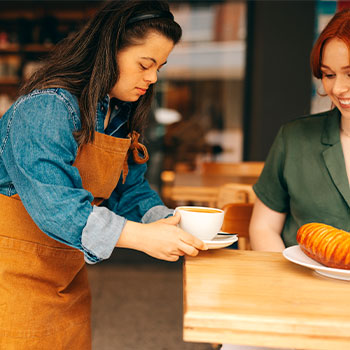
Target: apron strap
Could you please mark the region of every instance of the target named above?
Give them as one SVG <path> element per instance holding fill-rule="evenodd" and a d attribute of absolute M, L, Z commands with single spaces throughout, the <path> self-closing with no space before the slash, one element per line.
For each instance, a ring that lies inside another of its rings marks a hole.
<path fill-rule="evenodd" d="M 127 156 L 125 158 L 123 166 L 123 183 L 125 183 L 125 180 L 128 173 L 128 166 L 127 161 L 130 154 L 131 153 L 136 164 L 143 164 L 149 160 L 149 155 L 146 147 L 138 141 L 140 136 L 139 132 L 133 131 L 127 136 L 131 138 L 131 144 L 129 148 Z"/>

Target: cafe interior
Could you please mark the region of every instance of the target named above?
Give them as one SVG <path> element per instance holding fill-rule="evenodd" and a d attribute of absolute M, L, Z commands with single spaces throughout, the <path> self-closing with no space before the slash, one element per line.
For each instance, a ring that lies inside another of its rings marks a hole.
<path fill-rule="evenodd" d="M 350 311 L 350 306 L 344 295 L 346 281 L 335 284 L 325 278 L 317 278 L 306 268 L 296 267 L 279 255 L 261 254 L 256 260 L 249 244 L 248 227 L 253 204 L 256 197 L 252 187 L 259 177 L 269 150 L 281 125 L 295 117 L 330 109 L 331 103 L 328 98 L 319 94 L 319 83 L 312 78 L 309 61 L 309 53 L 316 37 L 338 8 L 350 6 L 347 1 L 293 0 L 169 0 L 171 10 L 183 31 L 183 38 L 170 55 L 166 66 L 159 72 L 154 101 L 144 142 L 149 152 L 147 179 L 169 208 L 191 205 L 224 209 L 225 216 L 222 231 L 238 234 L 238 241 L 208 251 L 195 258 L 182 257 L 175 263 L 159 261 L 139 252 L 126 249 L 115 249 L 110 259 L 88 267 L 93 299 L 93 350 L 123 349 L 128 350 L 201 350 L 220 349 L 222 343 L 263 346 L 267 349 L 283 348 L 308 349 L 350 349 L 350 325 L 344 311 L 337 319 L 338 308 L 331 309 L 330 301 L 320 295 L 312 299 L 309 294 L 318 295 L 317 289 L 326 292 L 329 282 L 335 298 L 345 302 Z M 4 114 L 16 98 L 20 84 L 37 69 L 55 44 L 72 33 L 96 12 L 104 1 L 63 0 L 59 1 L 13 1 L 0 1 L 0 116 Z M 293 292 L 287 282 L 293 272 L 296 283 L 304 287 L 298 303 L 292 303 Z M 236 254 L 230 265 L 223 264 L 231 254 Z M 202 276 L 194 275 L 201 267 L 208 272 Z M 313 313 L 313 306 L 323 305 L 319 314 Z M 278 272 L 288 275 L 286 279 L 277 278 Z M 224 283 L 232 277 L 231 287 Z M 248 273 L 256 275 L 254 279 L 247 278 Z"/>

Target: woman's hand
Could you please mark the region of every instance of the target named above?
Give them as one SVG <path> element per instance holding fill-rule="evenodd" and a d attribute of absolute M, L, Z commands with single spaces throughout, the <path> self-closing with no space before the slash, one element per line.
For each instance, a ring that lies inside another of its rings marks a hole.
<path fill-rule="evenodd" d="M 206 250 L 207 248 L 204 242 L 190 234 L 175 226 L 180 222 L 180 214 L 176 213 L 174 216 L 148 224 L 142 224 L 130 221 L 127 221 L 116 246 L 121 247 L 134 249 L 142 251 L 151 256 L 160 259 L 170 261 L 177 261 L 179 257 L 185 255 L 196 256 L 200 250 Z"/>

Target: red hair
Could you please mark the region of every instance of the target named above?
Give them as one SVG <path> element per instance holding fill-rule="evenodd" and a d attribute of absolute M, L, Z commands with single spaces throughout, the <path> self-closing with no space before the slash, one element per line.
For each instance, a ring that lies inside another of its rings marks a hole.
<path fill-rule="evenodd" d="M 321 67 L 322 61 L 322 55 L 324 46 L 327 41 L 334 38 L 337 38 L 341 40 L 346 44 L 350 52 L 350 9 L 348 8 L 343 10 L 336 13 L 325 27 L 316 41 L 311 52 L 311 59 L 310 57 L 312 73 L 315 77 L 319 79 L 322 77 Z"/>

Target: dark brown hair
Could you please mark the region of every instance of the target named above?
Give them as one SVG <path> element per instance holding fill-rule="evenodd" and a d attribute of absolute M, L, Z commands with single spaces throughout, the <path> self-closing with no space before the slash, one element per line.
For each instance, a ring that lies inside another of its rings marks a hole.
<path fill-rule="evenodd" d="M 42 67 L 24 85 L 21 90 L 21 94 L 27 94 L 35 89 L 58 88 L 64 88 L 78 98 L 81 117 L 81 129 L 75 136 L 79 144 L 91 142 L 94 138 L 97 102 L 107 95 L 120 77 L 116 58 L 118 50 L 137 44 L 151 32 L 155 31 L 176 43 L 180 40 L 182 32 L 180 26 L 170 18 L 155 18 L 137 21 L 127 26 L 127 20 L 140 15 L 157 11 L 169 11 L 168 3 L 163 0 L 148 1 L 142 0 L 116 0 L 108 2 L 75 36 L 67 38 L 57 45 Z M 144 122 L 150 111 L 154 88 L 150 86 L 146 94 L 140 97 L 138 101 L 133 103 L 133 114 L 130 124 L 130 129 L 143 133 Z"/>
<path fill-rule="evenodd" d="M 325 27 L 316 41 L 311 52 L 311 67 L 313 74 L 316 78 L 321 79 L 322 77 L 322 73 L 321 69 L 323 49 L 327 41 L 334 38 L 337 38 L 341 40 L 346 44 L 350 52 L 350 9 L 347 8 L 343 10 L 336 13 Z"/>

